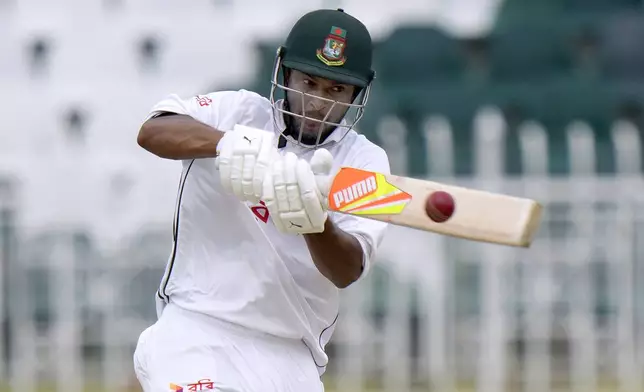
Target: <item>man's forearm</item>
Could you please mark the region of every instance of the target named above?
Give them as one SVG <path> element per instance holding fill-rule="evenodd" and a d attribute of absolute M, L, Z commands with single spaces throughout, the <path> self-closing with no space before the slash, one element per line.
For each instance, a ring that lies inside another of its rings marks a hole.
<path fill-rule="evenodd" d="M 145 122 L 139 131 L 137 142 L 141 147 L 158 156 L 169 159 L 186 159 L 209 158 L 215 157 L 219 140 L 223 137 L 224 133 L 185 115 L 171 115 L 151 119 Z"/>
<path fill-rule="evenodd" d="M 345 232 L 332 223 L 329 218 L 325 225 L 325 229 L 323 233 L 310 234 L 305 234 L 304 237 L 313 260 L 319 271 L 339 288 L 345 288 L 358 279 L 362 272 L 363 266 L 363 252 L 362 247 L 357 239 L 352 235 Z"/>

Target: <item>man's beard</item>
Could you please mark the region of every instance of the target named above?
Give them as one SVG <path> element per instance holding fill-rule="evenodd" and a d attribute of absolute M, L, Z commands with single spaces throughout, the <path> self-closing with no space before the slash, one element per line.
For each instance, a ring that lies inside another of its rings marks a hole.
<path fill-rule="evenodd" d="M 335 126 L 325 124 L 321 124 L 320 129 L 322 129 L 314 134 L 308 134 L 301 130 L 301 127 L 297 125 L 295 120 L 292 115 L 284 114 L 286 127 L 284 134 L 287 136 L 291 136 L 293 139 L 307 145 L 314 145 L 318 143 L 318 136 L 319 136 L 319 143 L 322 143 L 332 132 Z M 305 121 L 304 119 L 300 119 L 300 121 Z M 321 132 L 321 136 L 318 135 Z"/>
<path fill-rule="evenodd" d="M 320 123 L 319 131 L 314 134 L 306 134 L 301 126 L 306 119 L 304 118 L 297 118 L 294 116 L 287 113 L 283 113 L 284 122 L 286 126 L 284 133 L 286 136 L 290 136 L 295 140 L 306 145 L 316 145 L 317 143 L 321 143 L 330 135 L 336 126 Z M 290 113 L 290 110 L 287 99 L 284 103 L 284 110 Z M 299 125 L 296 124 L 299 120 Z M 321 131 L 321 137 L 319 134 Z M 319 137 L 319 142 L 318 141 L 318 135 Z"/>

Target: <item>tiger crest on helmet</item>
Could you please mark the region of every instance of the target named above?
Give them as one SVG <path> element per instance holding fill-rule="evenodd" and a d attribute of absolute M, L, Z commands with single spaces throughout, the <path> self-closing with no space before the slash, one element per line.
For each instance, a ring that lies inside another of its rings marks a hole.
<path fill-rule="evenodd" d="M 346 30 L 335 26 L 333 26 L 329 34 L 325 39 L 323 47 L 317 50 L 317 55 L 318 59 L 328 66 L 341 66 L 345 64 L 346 60 L 346 56 L 344 56 L 344 52 L 346 45 Z"/>

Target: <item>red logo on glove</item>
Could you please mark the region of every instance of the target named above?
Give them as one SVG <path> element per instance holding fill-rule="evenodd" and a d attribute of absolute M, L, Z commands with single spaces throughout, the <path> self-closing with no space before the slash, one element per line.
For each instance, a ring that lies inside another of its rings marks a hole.
<path fill-rule="evenodd" d="M 251 207 L 251 210 L 256 217 L 265 223 L 267 223 L 269 218 L 269 212 L 267 208 L 265 207 L 265 203 L 262 201 L 260 201 L 260 205 Z"/>

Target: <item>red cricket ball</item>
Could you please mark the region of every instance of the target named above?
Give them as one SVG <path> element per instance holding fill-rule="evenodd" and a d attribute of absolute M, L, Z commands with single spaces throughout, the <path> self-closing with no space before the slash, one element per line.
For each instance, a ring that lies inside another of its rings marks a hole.
<path fill-rule="evenodd" d="M 442 191 L 437 191 L 430 194 L 427 199 L 425 208 L 426 212 L 430 219 L 439 223 L 447 221 L 452 216 L 455 209 L 455 202 L 452 196 L 448 192 Z"/>

